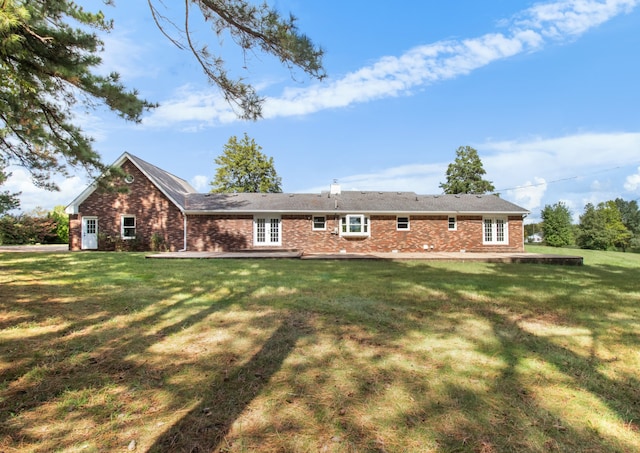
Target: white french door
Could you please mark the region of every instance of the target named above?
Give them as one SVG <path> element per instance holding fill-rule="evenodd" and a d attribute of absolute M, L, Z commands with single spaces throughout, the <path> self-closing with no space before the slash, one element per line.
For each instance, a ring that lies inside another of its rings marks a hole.
<path fill-rule="evenodd" d="M 281 219 L 277 216 L 256 216 L 254 219 L 254 245 L 259 246 L 281 246 Z"/>

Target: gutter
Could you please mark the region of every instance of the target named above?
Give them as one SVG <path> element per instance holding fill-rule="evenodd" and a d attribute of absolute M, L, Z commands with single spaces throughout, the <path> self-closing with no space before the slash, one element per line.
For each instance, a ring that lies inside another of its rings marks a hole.
<path fill-rule="evenodd" d="M 179 252 L 183 252 L 187 251 L 187 216 L 186 212 L 183 211 L 183 216 L 184 220 L 183 225 L 183 248 L 177 251 Z"/>

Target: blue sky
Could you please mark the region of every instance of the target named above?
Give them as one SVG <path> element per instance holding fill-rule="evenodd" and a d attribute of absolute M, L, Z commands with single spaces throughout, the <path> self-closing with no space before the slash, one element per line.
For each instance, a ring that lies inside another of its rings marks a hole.
<path fill-rule="evenodd" d="M 155 27 L 145 3 L 121 1 L 103 11 L 115 21 L 115 30 L 104 38 L 103 71 L 119 71 L 125 84 L 161 106 L 145 116 L 141 125 L 127 123 L 104 109 L 78 113 L 77 121 L 96 139 L 95 145 L 106 163 L 114 162 L 125 150 L 191 182 L 197 189 L 207 192 L 215 170 L 214 160 L 230 137 L 248 133 L 274 161 L 285 192 L 321 192 L 336 178 L 344 190 L 400 190 L 428 194 L 441 193 L 439 186 L 458 146 L 469 145 L 477 149 L 489 178 L 503 197 L 532 211 L 528 221 L 537 221 L 544 205 L 564 201 L 577 219 L 587 202 L 595 203 L 620 197 L 628 201 L 640 198 L 640 6 L 640 0 L 576 0 L 543 2 L 514 0 L 411 1 L 402 2 L 277 0 L 270 3 L 283 13 L 295 14 L 299 28 L 326 51 L 324 62 L 328 77 L 322 83 L 308 78 L 300 71 L 290 72 L 270 56 L 258 54 L 241 55 L 228 38 L 221 47 L 207 27 L 196 27 L 196 37 L 221 53 L 233 74 L 245 77 L 265 96 L 264 119 L 254 123 L 238 120 L 208 81 L 191 55 L 174 47 Z M 15 167 L 6 189 L 22 191 L 22 210 L 70 203 L 89 183 L 84 174 L 60 181 L 61 193 L 45 193 L 32 187 L 24 170 Z M 176 21 L 184 13 L 176 9 Z"/>

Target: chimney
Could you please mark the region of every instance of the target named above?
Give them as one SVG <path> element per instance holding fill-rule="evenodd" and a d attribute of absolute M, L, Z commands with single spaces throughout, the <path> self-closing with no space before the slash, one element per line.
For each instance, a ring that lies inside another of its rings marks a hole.
<path fill-rule="evenodd" d="M 341 193 L 341 188 L 339 183 L 334 179 L 333 183 L 330 186 L 330 195 L 340 195 Z"/>

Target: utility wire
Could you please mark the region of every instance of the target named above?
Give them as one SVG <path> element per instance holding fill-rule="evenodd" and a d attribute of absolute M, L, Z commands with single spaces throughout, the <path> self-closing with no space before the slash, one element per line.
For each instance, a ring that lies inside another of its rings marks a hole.
<path fill-rule="evenodd" d="M 625 165 L 610 168 L 598 171 L 590 174 L 580 175 L 548 181 L 538 183 L 534 183 L 510 188 L 506 188 L 494 191 L 494 193 L 499 193 L 511 190 L 516 190 L 530 188 L 545 185 L 567 181 L 595 175 L 606 172 L 624 168 L 632 165 L 636 165 L 640 164 L 640 160 L 636 162 Z"/>

